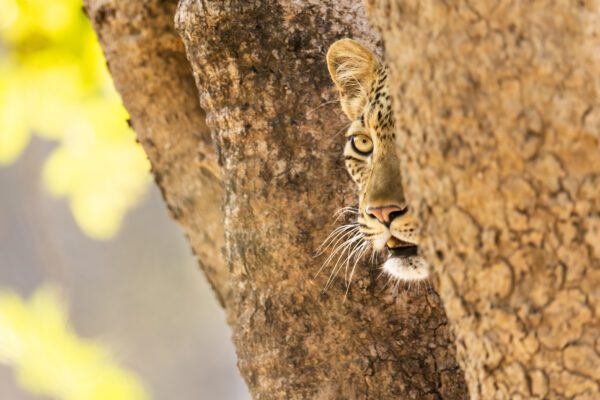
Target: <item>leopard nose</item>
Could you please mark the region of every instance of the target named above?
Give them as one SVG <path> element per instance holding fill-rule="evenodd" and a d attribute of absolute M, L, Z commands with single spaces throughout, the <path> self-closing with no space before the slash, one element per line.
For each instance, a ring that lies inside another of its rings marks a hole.
<path fill-rule="evenodd" d="M 385 225 L 389 225 L 393 219 L 400 216 L 405 214 L 408 209 L 407 207 L 401 208 L 392 204 L 391 206 L 377 207 L 366 206 L 366 213 L 370 216 L 377 219 L 380 222 Z"/>

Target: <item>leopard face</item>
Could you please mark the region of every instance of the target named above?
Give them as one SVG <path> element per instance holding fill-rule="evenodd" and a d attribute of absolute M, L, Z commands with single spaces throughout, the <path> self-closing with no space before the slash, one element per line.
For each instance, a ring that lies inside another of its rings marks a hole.
<path fill-rule="evenodd" d="M 355 234 L 353 240 L 360 242 L 362 251 L 356 254 L 365 253 L 366 248 L 387 257 L 381 269 L 392 279 L 398 281 L 418 281 L 428 279 L 429 265 L 419 254 L 419 224 L 410 211 L 403 191 L 397 141 L 398 135 L 395 124 L 388 84 L 388 72 L 373 53 L 357 42 L 349 39 L 344 39 L 332 44 L 327 55 L 327 62 L 330 75 L 340 94 L 341 107 L 351 122 L 346 134 L 344 153 L 345 165 L 351 177 L 358 187 L 359 205 L 355 211 L 356 219 L 353 227 Z"/>

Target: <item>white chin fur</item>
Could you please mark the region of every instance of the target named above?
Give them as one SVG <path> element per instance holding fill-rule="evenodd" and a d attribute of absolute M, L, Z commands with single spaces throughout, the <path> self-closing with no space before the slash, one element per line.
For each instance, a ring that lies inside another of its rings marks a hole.
<path fill-rule="evenodd" d="M 392 257 L 385 261 L 383 265 L 383 270 L 394 279 L 400 281 L 418 281 L 427 279 L 429 275 L 429 265 L 424 259 L 418 256 L 411 256 L 409 257 Z"/>

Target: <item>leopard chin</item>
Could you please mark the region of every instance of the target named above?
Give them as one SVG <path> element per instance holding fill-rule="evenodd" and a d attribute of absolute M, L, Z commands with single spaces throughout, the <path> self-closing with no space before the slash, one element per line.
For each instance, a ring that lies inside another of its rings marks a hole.
<path fill-rule="evenodd" d="M 395 256 L 391 255 L 383 264 L 383 271 L 389 275 L 393 279 L 397 281 L 418 281 L 427 280 L 429 276 L 430 270 L 429 264 L 421 257 L 417 255 L 405 256 Z"/>
<path fill-rule="evenodd" d="M 429 265 L 423 258 L 418 255 L 418 244 L 410 242 L 391 236 L 387 242 L 385 247 L 389 256 L 382 266 L 384 272 L 388 274 L 394 281 L 419 281 L 428 279 L 430 270 Z"/>

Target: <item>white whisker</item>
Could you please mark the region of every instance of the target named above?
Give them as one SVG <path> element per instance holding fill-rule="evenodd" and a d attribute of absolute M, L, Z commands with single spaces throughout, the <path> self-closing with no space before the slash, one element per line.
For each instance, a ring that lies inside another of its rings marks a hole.
<path fill-rule="evenodd" d="M 356 246 L 358 241 L 363 240 L 362 235 L 358 234 L 348 239 L 340 245 L 338 247 L 335 252 L 332 253 L 332 256 L 338 253 L 339 252 L 340 253 L 336 261 L 334 268 L 336 268 L 341 258 L 344 254 L 346 252 L 350 252 L 353 246 Z M 328 260 L 325 261 L 329 261 L 329 258 Z"/>
<path fill-rule="evenodd" d="M 306 113 L 306 116 L 308 116 L 320 108 L 325 106 L 326 105 L 339 102 L 339 99 L 335 99 L 333 100 L 327 101 L 314 108 Z"/>
<path fill-rule="evenodd" d="M 344 264 L 344 262 L 340 263 L 345 253 L 354 250 L 353 247 L 358 245 L 357 242 L 363 239 L 361 235 L 357 235 L 344 242 L 343 246 L 340 246 L 339 255 L 336 261 L 331 274 L 325 286 L 325 290 L 327 290 L 333 282 L 333 280 L 337 274 Z"/>
<path fill-rule="evenodd" d="M 335 219 L 332 223 L 333 224 L 337 223 L 339 219 L 349 214 L 356 215 L 358 214 L 358 209 L 351 207 L 345 207 L 343 208 L 338 210 L 334 215 Z M 358 225 L 357 223 L 354 224 Z"/>
<path fill-rule="evenodd" d="M 371 264 L 375 264 L 375 258 L 376 258 L 378 254 L 376 250 L 372 249 L 371 257 L 370 258 L 370 262 Z M 382 271 L 383 273 L 383 270 Z"/>
<path fill-rule="evenodd" d="M 358 253 L 355 257 L 355 260 L 353 265 L 351 269 L 349 280 L 347 282 L 347 286 L 344 298 L 345 300 L 349 291 L 349 290 L 356 267 L 359 261 L 361 260 L 365 253 L 369 248 L 369 242 L 363 242 L 358 249 Z"/>
<path fill-rule="evenodd" d="M 337 137 L 341 132 L 346 130 L 353 122 L 351 120 L 351 122 L 346 124 L 339 129 L 336 133 L 332 135 L 327 139 L 328 143 L 334 140 L 337 140 Z"/>
<path fill-rule="evenodd" d="M 346 224 L 338 227 L 332 231 L 317 249 L 316 253 L 315 253 L 314 257 L 321 255 L 328 248 L 329 248 L 339 235 L 345 232 L 352 230 L 358 230 L 359 228 L 357 224 Z"/>
<path fill-rule="evenodd" d="M 364 241 L 358 245 L 348 256 L 347 261 L 348 263 L 346 267 L 350 266 L 350 263 L 354 257 L 354 263 L 352 266 L 352 271 L 350 274 L 350 280 L 346 279 L 348 286 L 352 283 L 352 274 L 356 265 L 364 253 L 368 249 L 369 243 Z M 344 278 L 347 278 L 347 272 Z"/>
<path fill-rule="evenodd" d="M 401 281 L 396 279 L 395 282 L 394 288 L 393 289 L 393 293 L 394 297 L 398 297 L 398 291 Z"/>
<path fill-rule="evenodd" d="M 388 275 L 388 278 L 386 282 L 382 288 L 381 287 L 381 292 L 383 292 L 386 287 L 392 282 L 393 278 L 391 275 Z M 382 269 L 380 274 L 378 275 L 377 279 L 379 279 L 384 272 L 383 269 Z"/>
<path fill-rule="evenodd" d="M 334 216 L 343 215 L 347 213 L 358 214 L 358 207 L 354 206 L 347 206 L 341 208 L 335 212 Z"/>
<path fill-rule="evenodd" d="M 331 232 L 328 236 L 317 249 L 314 257 L 317 257 L 322 254 L 334 244 L 342 236 L 346 235 L 350 232 L 355 232 L 358 228 L 354 227 L 349 227 L 345 226 L 343 227 L 338 227 L 335 231 Z"/>
<path fill-rule="evenodd" d="M 327 266 L 336 255 L 341 251 L 340 258 L 343 253 L 344 245 L 353 239 L 358 233 L 358 228 L 344 233 L 338 238 L 333 246 L 333 250 L 324 262 L 315 276 L 315 279 L 319 275 L 323 268 Z M 350 236 L 350 238 L 347 237 Z M 329 247 L 331 246 L 326 246 Z"/>
<path fill-rule="evenodd" d="M 332 252 L 329 257 L 325 261 L 326 264 L 332 255 L 336 253 L 338 248 L 344 244 L 346 240 L 349 240 L 348 235 L 354 235 L 359 234 L 358 228 L 354 228 L 356 229 L 352 229 L 345 231 L 341 232 L 337 235 L 335 239 L 332 240 L 330 244 L 329 244 L 323 249 L 322 254 L 326 249 L 332 248 Z"/>

